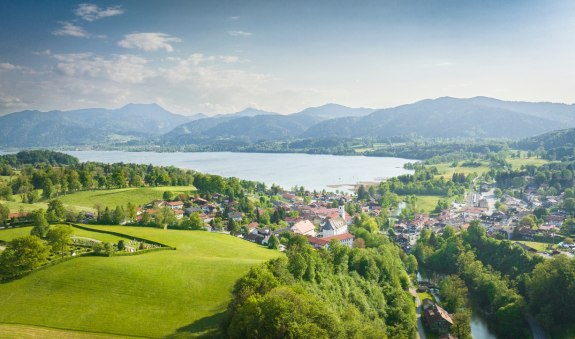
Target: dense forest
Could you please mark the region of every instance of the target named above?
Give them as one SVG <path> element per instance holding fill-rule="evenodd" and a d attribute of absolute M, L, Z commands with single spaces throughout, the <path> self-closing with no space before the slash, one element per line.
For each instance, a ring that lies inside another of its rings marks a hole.
<path fill-rule="evenodd" d="M 449 226 L 440 237 L 424 230 L 414 252 L 422 268 L 444 274 L 454 274 L 464 281 L 473 302 L 494 322 L 498 335 L 505 338 L 526 337 L 528 328 L 524 315 L 529 311 L 553 334 L 575 321 L 575 316 L 568 310 L 575 301 L 575 259 L 569 259 L 563 255 L 545 260 L 541 257 L 531 254 L 505 240 L 497 240 L 487 237 L 484 228 L 479 225 L 479 221 L 474 221 L 466 231 L 456 235 Z"/>
<path fill-rule="evenodd" d="M 309 246 L 306 237 L 296 236 L 288 241 L 287 257 L 273 260 L 253 269 L 236 283 L 233 290 L 233 299 L 228 308 L 228 319 L 224 326 L 226 335 L 231 338 L 294 338 L 298 337 L 335 338 L 363 337 L 368 338 L 412 338 L 416 333 L 414 304 L 406 290 L 409 285 L 409 279 L 400 258 L 400 250 L 389 241 L 385 241 L 375 248 L 348 248 L 333 240 L 328 250 L 315 251 Z"/>

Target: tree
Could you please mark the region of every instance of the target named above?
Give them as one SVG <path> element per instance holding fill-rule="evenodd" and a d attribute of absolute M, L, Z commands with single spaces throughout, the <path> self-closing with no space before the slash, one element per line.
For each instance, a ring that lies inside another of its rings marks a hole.
<path fill-rule="evenodd" d="M 466 307 L 467 303 L 468 290 L 466 285 L 464 281 L 456 275 L 450 275 L 443 279 L 440 283 L 440 291 L 445 309 L 451 313 L 455 313 L 460 311 Z"/>
<path fill-rule="evenodd" d="M 65 220 L 66 216 L 66 210 L 62 202 L 58 199 L 54 199 L 49 202 L 47 212 L 47 216 L 49 221 L 53 223 L 57 222 L 61 222 Z"/>
<path fill-rule="evenodd" d="M 113 244 L 112 244 L 108 242 L 99 242 L 94 245 L 92 249 L 95 253 L 100 255 L 111 256 L 114 254 L 115 250 Z"/>
<path fill-rule="evenodd" d="M 365 240 L 361 238 L 356 238 L 353 242 L 353 247 L 356 248 L 365 248 Z"/>
<path fill-rule="evenodd" d="M 175 224 L 177 219 L 176 218 L 174 211 L 170 208 L 165 206 L 165 207 L 160 208 L 159 212 L 156 216 L 157 221 L 166 228 L 169 225 Z"/>
<path fill-rule="evenodd" d="M 268 248 L 271 249 L 278 249 L 279 247 L 280 242 L 278 238 L 274 235 L 272 234 L 269 239 L 268 242 Z"/>
<path fill-rule="evenodd" d="M 119 240 L 117 244 L 117 247 L 118 251 L 123 251 L 125 248 L 125 244 L 124 240 Z"/>
<path fill-rule="evenodd" d="M 134 204 L 130 202 L 128 202 L 126 210 L 126 217 L 131 221 L 135 220 L 137 215 L 137 206 Z"/>
<path fill-rule="evenodd" d="M 500 199 L 501 198 L 503 194 L 501 189 L 499 188 L 495 188 L 494 190 L 494 194 L 497 199 Z"/>
<path fill-rule="evenodd" d="M 20 237 L 14 239 L 7 244 L 6 249 L 0 256 L 0 272 L 7 276 L 15 276 L 32 270 L 46 263 L 49 253 L 49 249 L 40 238 L 32 235 Z"/>
<path fill-rule="evenodd" d="M 31 234 L 40 238 L 44 238 L 47 234 L 49 230 L 49 224 L 46 218 L 46 214 L 44 210 L 40 209 L 35 211 L 32 214 L 34 227 L 31 231 Z"/>
<path fill-rule="evenodd" d="M 125 220 L 125 213 L 122 207 L 118 206 L 117 205 L 113 213 L 112 214 L 112 223 L 116 225 L 118 225 L 122 224 Z"/>
<path fill-rule="evenodd" d="M 239 227 L 236 222 L 235 222 L 233 218 L 231 218 L 228 220 L 227 229 L 230 233 L 230 234 L 234 235 L 239 231 Z"/>
<path fill-rule="evenodd" d="M 69 226 L 63 225 L 59 225 L 51 228 L 48 232 L 46 237 L 49 245 L 52 247 L 52 252 L 61 252 L 62 258 L 69 248 L 69 244 L 71 241 L 71 236 L 73 232 L 72 228 Z"/>
<path fill-rule="evenodd" d="M 575 260 L 569 258 L 564 255 L 560 255 L 551 259 L 545 260 L 537 265 L 533 271 L 527 289 L 529 297 L 529 305 L 535 316 L 542 324 L 548 328 L 564 326 L 575 323 L 575 313 L 572 312 L 572 305 L 575 304 L 575 288 L 572 287 L 575 280 Z"/>
<path fill-rule="evenodd" d="M 0 204 L 0 225 L 5 225 L 7 224 L 10 212 L 9 208 L 7 206 Z"/>
<path fill-rule="evenodd" d="M 54 193 L 54 187 L 52 182 L 50 178 L 46 178 L 44 182 L 44 184 L 42 188 L 43 192 L 42 193 L 42 197 L 45 199 L 50 199 Z"/>
<path fill-rule="evenodd" d="M 190 229 L 195 230 L 201 230 L 204 226 L 204 222 L 201 217 L 200 219 L 200 214 L 197 212 L 195 212 L 190 215 Z"/>
<path fill-rule="evenodd" d="M 527 215 L 520 220 L 519 223 L 520 226 L 525 227 L 532 229 L 537 226 L 535 219 L 536 218 L 532 215 Z"/>
<path fill-rule="evenodd" d="M 572 214 L 575 214 L 575 198 L 565 198 L 563 204 L 563 208 L 568 212 Z"/>
<path fill-rule="evenodd" d="M 163 199 L 169 201 L 173 199 L 173 193 L 170 191 L 164 191 L 163 194 Z"/>
<path fill-rule="evenodd" d="M 472 339 L 470 323 L 471 315 L 469 310 L 464 310 L 456 313 L 452 315 L 453 324 L 450 332 L 459 339 Z"/>

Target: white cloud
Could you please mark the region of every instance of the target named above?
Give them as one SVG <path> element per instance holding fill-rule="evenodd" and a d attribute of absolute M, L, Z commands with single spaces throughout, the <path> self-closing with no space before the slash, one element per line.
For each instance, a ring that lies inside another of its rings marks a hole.
<path fill-rule="evenodd" d="M 134 48 L 141 49 L 147 51 L 157 51 L 163 49 L 171 53 L 174 49 L 170 42 L 181 42 L 181 39 L 162 33 L 135 33 L 133 34 L 124 35 L 124 39 L 118 42 L 118 45 L 125 48 Z"/>
<path fill-rule="evenodd" d="M 147 66 L 148 61 L 144 58 L 131 55 L 117 55 L 107 58 L 95 55 L 91 53 L 79 53 L 77 54 L 54 54 L 53 56 L 58 62 L 55 67 L 56 71 L 60 74 L 69 77 L 79 77 L 81 76 L 93 78 L 100 78 L 121 83 L 131 83 L 129 84 L 141 83 L 146 79 L 156 75 L 155 71 Z"/>
<path fill-rule="evenodd" d="M 14 65 L 10 63 L 5 62 L 1 62 L 3 63 L 0 63 L 0 70 L 6 71 L 10 71 L 20 69 L 22 68 L 19 66 Z"/>
<path fill-rule="evenodd" d="M 8 109 L 23 107 L 26 105 L 20 98 L 14 96 L 6 95 L 0 93 L 0 107 Z"/>
<path fill-rule="evenodd" d="M 230 36 L 251 36 L 252 34 L 253 33 L 249 32 L 238 30 L 231 30 L 227 32 Z"/>
<path fill-rule="evenodd" d="M 58 23 L 62 26 L 57 30 L 52 32 L 53 35 L 62 36 L 69 36 L 86 38 L 90 37 L 90 34 L 89 34 L 80 26 L 74 24 L 70 22 L 60 22 Z"/>
<path fill-rule="evenodd" d="M 232 16 L 228 18 L 230 19 L 228 20 L 235 21 L 240 19 L 240 16 Z"/>
<path fill-rule="evenodd" d="M 219 59 L 225 63 L 235 63 L 239 61 L 239 57 L 235 56 L 219 56 L 218 59 Z"/>
<path fill-rule="evenodd" d="M 120 15 L 124 13 L 123 9 L 121 7 L 117 6 L 105 8 L 100 8 L 98 5 L 85 3 L 80 5 L 75 9 L 74 13 L 78 16 L 87 21 L 93 21 L 104 18 L 114 16 Z"/>

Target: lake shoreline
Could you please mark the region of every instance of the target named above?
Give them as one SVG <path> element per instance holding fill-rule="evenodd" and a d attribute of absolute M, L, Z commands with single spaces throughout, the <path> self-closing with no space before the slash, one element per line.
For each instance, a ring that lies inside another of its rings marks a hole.
<path fill-rule="evenodd" d="M 360 184 L 366 183 L 376 185 L 384 179 L 414 172 L 402 166 L 415 160 L 390 157 L 375 157 L 322 154 L 290 153 L 267 153 L 259 152 L 255 153 L 237 152 L 142 152 L 120 151 L 64 151 L 64 153 L 77 157 L 81 162 L 90 161 L 109 163 L 121 162 L 128 163 L 151 164 L 161 166 L 174 166 L 180 168 L 194 170 L 200 172 L 263 182 L 270 186 L 274 183 L 286 189 L 290 189 L 295 186 L 303 186 L 310 191 L 315 190 L 319 191 L 352 190 Z"/>

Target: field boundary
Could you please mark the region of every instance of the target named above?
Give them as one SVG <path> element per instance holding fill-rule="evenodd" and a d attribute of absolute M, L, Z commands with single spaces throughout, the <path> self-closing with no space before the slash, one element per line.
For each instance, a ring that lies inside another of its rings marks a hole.
<path fill-rule="evenodd" d="M 73 223 L 67 223 L 68 225 L 84 230 L 93 232 L 113 235 L 132 240 L 135 240 L 148 243 L 150 244 L 159 246 L 165 248 L 176 249 L 176 248 L 168 245 L 147 239 L 118 232 L 103 230 L 95 228 L 88 227 Z"/>

